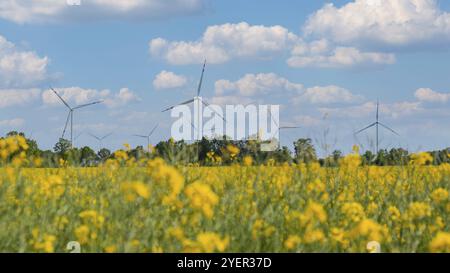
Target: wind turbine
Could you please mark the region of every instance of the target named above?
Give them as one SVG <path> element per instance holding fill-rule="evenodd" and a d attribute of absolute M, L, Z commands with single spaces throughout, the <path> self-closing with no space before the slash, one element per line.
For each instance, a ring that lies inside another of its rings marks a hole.
<path fill-rule="evenodd" d="M 110 133 L 101 137 L 99 136 L 97 136 L 91 133 L 89 133 L 90 136 L 96 139 L 99 143 L 100 147 L 99 149 L 104 148 L 102 147 L 103 145 L 103 140 L 104 140 L 112 135 L 114 133 Z"/>
<path fill-rule="evenodd" d="M 158 123 L 151 131 L 148 135 L 135 135 L 133 136 L 147 139 L 147 147 L 149 152 L 151 152 L 150 149 L 150 138 L 159 125 Z"/>
<path fill-rule="evenodd" d="M 170 107 L 162 111 L 162 112 L 166 112 L 171 110 L 178 106 L 192 104 L 190 103 L 194 103 L 194 108 L 195 108 L 196 105 L 199 109 L 201 104 L 205 105 L 207 107 L 211 105 L 203 99 L 200 95 L 203 81 L 206 64 L 206 58 L 203 65 L 203 66 L 201 75 L 198 87 L 196 96 L 194 98 L 176 105 Z M 197 130 L 198 141 L 199 139 L 200 141 L 203 135 L 202 116 L 202 112 L 201 114 L 199 110 L 195 118 L 194 124 L 191 125 Z M 213 110 L 218 115 L 226 122 L 225 118 L 215 111 Z M 197 123 L 197 126 L 193 125 Z M 194 114 L 196 111 L 194 110 Z"/>
<path fill-rule="evenodd" d="M 379 121 L 379 101 L 377 101 L 376 114 L 376 122 L 375 122 L 368 126 L 356 132 L 355 135 L 356 135 L 371 128 L 375 126 L 376 128 L 376 152 L 378 155 L 379 151 L 379 126 L 380 126 L 390 131 L 395 134 L 395 135 L 400 136 L 397 132 L 380 122 Z"/>
<path fill-rule="evenodd" d="M 76 106 L 72 108 L 58 93 L 58 92 L 51 87 L 50 88 L 56 95 L 61 101 L 69 110 L 65 125 L 62 136 L 63 140 L 69 123 L 70 121 L 70 140 L 71 146 L 73 149 L 73 115 L 74 111 L 82 108 L 101 103 L 103 101 L 97 101 L 89 103 Z"/>
<path fill-rule="evenodd" d="M 296 126 L 279 126 L 278 122 L 274 119 L 271 110 L 269 106 L 269 113 L 273 122 L 274 122 L 278 129 L 277 132 L 278 133 L 280 134 L 280 138 L 278 142 L 278 147 L 280 150 L 281 146 L 281 131 L 288 130 L 298 129 L 302 127 Z"/>

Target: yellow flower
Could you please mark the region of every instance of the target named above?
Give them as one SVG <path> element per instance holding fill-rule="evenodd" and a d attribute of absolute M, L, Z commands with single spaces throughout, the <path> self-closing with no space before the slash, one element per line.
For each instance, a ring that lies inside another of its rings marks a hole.
<path fill-rule="evenodd" d="M 413 165 L 421 166 L 426 165 L 432 163 L 433 159 L 433 158 L 429 153 L 425 152 L 422 152 L 420 153 L 413 154 L 411 155 L 410 164 Z"/>
<path fill-rule="evenodd" d="M 321 243 L 325 241 L 325 237 L 324 232 L 318 229 L 314 229 L 316 230 L 307 230 L 304 235 L 304 243 L 306 244 Z"/>
<path fill-rule="evenodd" d="M 197 241 L 200 245 L 204 252 L 208 252 L 209 253 L 217 250 L 217 251 L 221 252 L 225 251 L 228 246 L 229 242 L 229 239 L 227 238 L 222 239 L 218 234 L 210 232 L 206 232 L 204 233 L 200 233 L 197 237 Z"/>
<path fill-rule="evenodd" d="M 178 240 L 182 241 L 185 237 L 183 229 L 182 229 L 179 227 L 172 227 L 167 230 L 167 234 L 171 237 L 173 237 L 177 239 Z"/>
<path fill-rule="evenodd" d="M 309 221 L 317 221 L 321 223 L 322 223 L 326 222 L 327 218 L 327 214 L 322 205 L 318 203 L 311 201 L 309 202 L 304 214 L 306 218 Z"/>
<path fill-rule="evenodd" d="M 245 166 L 251 166 L 253 163 L 253 158 L 250 156 L 246 156 L 243 158 L 243 162 Z"/>
<path fill-rule="evenodd" d="M 427 203 L 419 202 L 414 202 L 410 204 L 408 210 L 408 215 L 410 220 L 420 220 L 427 217 L 431 216 L 431 207 Z"/>
<path fill-rule="evenodd" d="M 449 192 L 443 188 L 439 188 L 435 190 L 431 193 L 431 196 L 432 200 L 436 203 L 440 203 L 444 201 L 448 200 L 449 194 Z"/>
<path fill-rule="evenodd" d="M 395 222 L 401 220 L 401 214 L 399 210 L 394 206 L 390 206 L 388 209 L 388 216 L 391 221 Z"/>
<path fill-rule="evenodd" d="M 111 245 L 109 246 L 108 246 L 104 248 L 104 252 L 109 253 L 113 253 L 117 252 L 117 247 L 115 245 Z"/>
<path fill-rule="evenodd" d="M 345 215 L 346 219 L 350 220 L 350 222 L 354 222 L 356 223 L 364 219 L 365 217 L 365 213 L 363 208 L 362 205 L 356 202 L 352 202 L 348 203 L 345 203 L 341 208 L 341 212 Z"/>
<path fill-rule="evenodd" d="M 381 242 L 387 239 L 388 235 L 389 234 L 387 229 L 376 222 L 370 219 L 364 219 L 350 232 L 350 236 L 353 238 L 363 237 L 370 241 L 376 241 Z"/>
<path fill-rule="evenodd" d="M 291 235 L 285 240 L 284 245 L 287 250 L 291 250 L 296 248 L 301 242 L 301 238 L 299 236 L 295 235 Z"/>
<path fill-rule="evenodd" d="M 444 232 L 439 232 L 436 236 L 430 243 L 429 247 L 430 251 L 436 253 L 436 252 L 445 253 L 450 253 L 450 233 Z"/>
<path fill-rule="evenodd" d="M 127 182 L 123 183 L 121 187 L 123 192 L 125 193 L 125 196 L 126 200 L 132 202 L 133 200 L 134 202 L 137 197 L 141 197 L 147 200 L 150 196 L 150 192 L 149 187 L 145 184 L 139 181 L 135 181 L 137 182 Z"/>
<path fill-rule="evenodd" d="M 147 165 L 149 173 L 152 178 L 159 186 L 163 185 L 168 187 L 168 189 L 165 189 L 166 194 L 162 198 L 162 203 L 166 205 L 171 205 L 175 203 L 178 196 L 181 192 L 184 186 L 184 177 L 180 174 L 176 168 L 169 166 L 165 163 L 163 159 L 159 158 L 154 159 L 149 161 Z"/>
<path fill-rule="evenodd" d="M 190 201 L 191 207 L 195 209 L 200 209 L 207 218 L 212 218 L 213 214 L 213 209 L 215 205 L 219 202 L 219 198 L 211 189 L 209 185 L 199 182 L 194 182 L 186 187 L 185 192 L 186 195 Z"/>
<path fill-rule="evenodd" d="M 202 252 L 208 253 L 217 252 L 224 252 L 229 244 L 229 237 L 221 238 L 218 234 L 211 232 L 204 232 L 197 235 L 196 241 L 189 240 L 187 239 L 183 241 L 184 251 L 185 252 L 199 253 Z"/>
<path fill-rule="evenodd" d="M 239 148 L 233 145 L 229 144 L 228 146 L 227 144 L 227 150 L 230 155 L 232 158 L 237 156 L 238 155 L 240 151 Z"/>
<path fill-rule="evenodd" d="M 78 215 L 81 217 L 85 224 L 91 224 L 96 227 L 98 228 L 102 226 L 105 220 L 103 216 L 99 214 L 94 210 L 85 210 Z"/>
<path fill-rule="evenodd" d="M 32 239 L 34 249 L 48 253 L 53 253 L 54 251 L 54 242 L 56 241 L 56 237 L 54 235 L 44 234 L 41 238 L 39 228 L 34 228 L 32 231 L 33 241 Z"/>
<path fill-rule="evenodd" d="M 77 241 L 81 244 L 85 244 L 89 241 L 89 237 L 90 231 L 88 226 L 84 225 L 77 227 L 74 231 L 75 237 L 76 235 Z"/>

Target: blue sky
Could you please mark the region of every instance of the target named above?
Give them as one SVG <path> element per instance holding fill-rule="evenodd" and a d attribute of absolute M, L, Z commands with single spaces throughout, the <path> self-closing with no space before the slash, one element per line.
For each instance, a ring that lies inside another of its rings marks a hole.
<path fill-rule="evenodd" d="M 450 146 L 450 61 L 450 3 L 446 1 L 414 0 L 380 1 L 376 0 L 334 1 L 258 1 L 156 0 L 142 1 L 86 0 L 79 6 L 67 6 L 63 1 L 5 0 L 0 6 L 0 134 L 16 129 L 32 135 L 43 148 L 51 148 L 61 134 L 67 113 L 65 108 L 48 91 L 51 84 L 74 105 L 101 98 L 107 103 L 75 113 L 75 135 L 84 132 L 74 144 L 97 146 L 97 142 L 88 134 L 104 135 L 115 132 L 104 144 L 111 149 L 119 148 L 125 141 L 134 145 L 145 144 L 131 135 L 147 133 L 157 123 L 162 124 L 152 139 L 153 144 L 170 136 L 171 115 L 160 113 L 163 108 L 192 97 L 195 91 L 204 57 L 208 59 L 203 94 L 209 101 L 222 104 L 255 101 L 266 104 L 282 104 L 281 123 L 302 126 L 299 130 L 283 133 L 282 140 L 285 145 L 299 137 L 312 137 L 318 147 L 329 144 L 329 150 L 336 148 L 348 151 L 355 142 L 369 148 L 373 143 L 374 131 L 354 137 L 353 132 L 373 122 L 376 99 L 381 100 L 381 120 L 399 132 L 400 138 L 383 131 L 381 148 L 402 146 L 411 150 L 438 149 Z"/>

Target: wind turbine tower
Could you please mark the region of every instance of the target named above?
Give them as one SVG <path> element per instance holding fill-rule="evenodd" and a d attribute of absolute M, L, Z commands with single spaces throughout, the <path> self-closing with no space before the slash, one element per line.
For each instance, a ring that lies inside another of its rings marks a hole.
<path fill-rule="evenodd" d="M 377 101 L 376 112 L 376 121 L 370 125 L 356 132 L 355 135 L 357 135 L 373 127 L 377 128 L 376 129 L 376 152 L 378 155 L 379 151 L 379 128 L 380 126 L 388 130 L 398 136 L 400 136 L 398 133 L 386 125 L 385 125 L 379 121 L 379 101 Z"/>
<path fill-rule="evenodd" d="M 62 138 L 64 139 L 67 128 L 69 123 L 70 123 L 70 138 L 71 148 L 73 148 L 73 117 L 74 111 L 83 108 L 97 104 L 102 103 L 102 101 L 97 101 L 72 107 L 59 95 L 57 91 L 50 87 L 50 88 L 61 101 L 68 109 L 69 110 L 64 129 L 62 135 L 61 139 Z"/>

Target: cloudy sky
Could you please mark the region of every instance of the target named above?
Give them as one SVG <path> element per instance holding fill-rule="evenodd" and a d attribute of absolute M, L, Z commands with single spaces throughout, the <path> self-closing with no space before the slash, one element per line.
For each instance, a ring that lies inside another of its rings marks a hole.
<path fill-rule="evenodd" d="M 319 150 L 336 148 L 348 151 L 355 142 L 367 148 L 373 146 L 374 130 L 356 137 L 352 133 L 374 121 L 377 98 L 381 103 L 381 120 L 400 133 L 400 137 L 381 131 L 381 148 L 403 146 L 412 151 L 450 147 L 450 0 L 355 0 L 303 1 L 281 0 L 81 0 L 81 6 L 70 6 L 63 0 L 1 0 L 0 5 L 0 135 L 12 130 L 23 131 L 39 141 L 42 148 L 51 148 L 61 134 L 68 112 L 48 89 L 53 85 L 72 106 L 100 99 L 105 103 L 75 113 L 75 125 L 76 145 L 99 145 L 88 133 L 100 136 L 115 133 L 103 143 L 110 148 L 117 148 L 126 142 L 136 145 L 143 144 L 141 139 L 132 138 L 132 134 L 146 134 L 157 123 L 161 124 L 152 140 L 153 144 L 170 136 L 171 115 L 160 111 L 167 106 L 189 99 L 194 95 L 203 60 L 208 60 L 202 96 L 217 104 L 252 103 L 281 104 L 281 124 L 301 126 L 299 130 L 284 132 L 281 137 L 284 145 L 300 137 L 313 138 Z"/>

